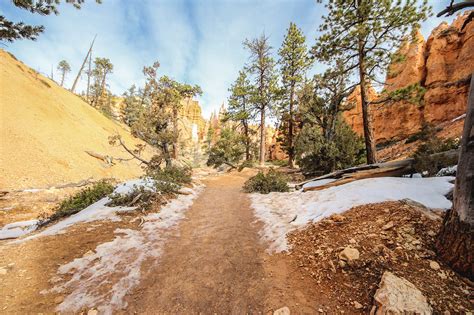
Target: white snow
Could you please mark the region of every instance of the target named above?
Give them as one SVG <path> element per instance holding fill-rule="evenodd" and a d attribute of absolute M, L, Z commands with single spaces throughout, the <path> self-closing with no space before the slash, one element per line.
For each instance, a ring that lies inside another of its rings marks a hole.
<path fill-rule="evenodd" d="M 110 197 L 105 197 L 77 213 L 68 217 L 49 227 L 39 233 L 17 241 L 15 242 L 22 242 L 39 237 L 59 234 L 66 229 L 76 224 L 101 220 L 120 221 L 120 218 L 115 214 L 118 212 L 124 212 L 136 209 L 136 207 L 124 207 L 120 206 L 116 207 L 109 207 L 105 205 L 111 201 Z"/>
<path fill-rule="evenodd" d="M 108 197 L 105 197 L 89 206 L 77 213 L 68 217 L 49 227 L 39 233 L 14 242 L 22 242 L 43 236 L 49 236 L 63 233 L 64 230 L 76 224 L 101 220 L 120 221 L 120 217 L 115 213 L 131 211 L 136 209 L 136 207 L 126 207 L 122 206 L 112 207 L 105 206 L 112 200 Z M 138 187 L 143 187 L 148 190 L 154 190 L 153 180 L 144 178 L 146 179 L 138 179 L 130 180 L 116 186 L 113 193 L 120 194 L 128 194 Z M 3 232 L 10 237 L 7 238 L 14 238 L 33 232 L 36 228 L 34 229 L 23 229 L 21 233 L 18 229 L 14 231 Z M 2 235 L 0 231 L 0 239 L 2 239 Z M 6 226 L 0 230 L 1 231 L 6 228 Z"/>
<path fill-rule="evenodd" d="M 142 263 L 149 259 L 153 259 L 155 263 L 162 253 L 165 242 L 175 231 L 174 227 L 185 215 L 186 210 L 192 205 L 193 201 L 202 190 L 202 186 L 198 186 L 193 189 L 185 189 L 190 195 L 181 195 L 177 198 L 172 200 L 157 213 L 150 214 L 144 217 L 145 221 L 140 230 L 124 229 L 117 229 L 115 239 L 97 246 L 93 254 L 85 255 L 59 267 L 58 271 L 59 275 L 71 274 L 72 278 L 68 281 L 53 288 L 52 292 L 67 292 L 68 294 L 62 303 L 57 307 L 57 311 L 63 313 L 73 313 L 78 312 L 83 308 L 97 307 L 100 313 L 111 314 L 113 310 L 125 308 L 127 304 L 124 299 L 128 292 L 140 282 Z M 111 279 L 117 280 L 111 283 Z"/>
<path fill-rule="evenodd" d="M 435 175 L 438 176 L 452 176 L 456 174 L 457 170 L 457 165 L 453 165 L 455 166 L 451 166 L 444 168 L 443 168 Z"/>
<path fill-rule="evenodd" d="M 329 178 L 327 179 L 323 179 L 309 182 L 303 185 L 303 189 L 306 188 L 317 187 L 325 185 L 335 181 L 337 179 Z"/>
<path fill-rule="evenodd" d="M 288 249 L 286 238 L 287 233 L 303 226 L 311 221 L 317 221 L 336 213 L 341 213 L 355 206 L 372 203 L 405 199 L 409 198 L 422 204 L 429 208 L 449 209 L 452 203 L 444 196 L 454 187 L 450 182 L 454 177 L 408 178 L 384 177 L 359 180 L 344 185 L 333 187 L 318 191 L 311 191 L 305 192 L 299 191 L 286 193 L 252 194 L 251 198 L 252 206 L 257 218 L 264 223 L 263 229 L 260 233 L 263 240 L 269 243 L 269 252 L 280 252 Z"/>
<path fill-rule="evenodd" d="M 0 229 L 0 240 L 7 239 L 16 238 L 29 233 L 37 229 L 37 226 L 38 220 L 30 220 L 26 221 L 21 221 L 8 224 L 4 226 Z"/>

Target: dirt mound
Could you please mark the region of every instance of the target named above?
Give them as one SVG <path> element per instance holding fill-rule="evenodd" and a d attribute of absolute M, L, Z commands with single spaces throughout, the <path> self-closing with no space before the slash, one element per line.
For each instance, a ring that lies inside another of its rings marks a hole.
<path fill-rule="evenodd" d="M 119 133 L 130 147 L 142 142 L 131 136 L 124 126 L 108 118 L 85 102 L 79 97 L 56 84 L 20 62 L 13 56 L 4 50 L 0 50 L 0 183 L 0 190 L 45 187 L 83 180 L 91 177 L 95 179 L 107 177 L 122 179 L 136 177 L 142 172 L 139 164 L 134 161 L 121 162 L 111 166 L 89 155 L 84 151 L 91 151 L 104 155 L 126 158 L 130 157 L 120 148 L 112 148 L 108 143 L 108 136 Z M 151 154 L 151 148 L 144 153 L 148 158 Z"/>
<path fill-rule="evenodd" d="M 472 309 L 472 287 L 448 267 L 437 261 L 434 249 L 434 241 L 441 222 L 441 217 L 411 202 L 396 202 L 373 204 L 356 207 L 341 215 L 337 215 L 310 225 L 304 230 L 290 234 L 289 239 L 293 247 L 290 255 L 303 272 L 315 280 L 314 286 L 325 289 L 322 293 L 339 308 L 356 312 L 367 313 L 371 310 L 372 300 L 384 271 L 389 271 L 410 281 L 424 294 L 435 313 L 451 312 L 462 313 Z M 344 258 L 347 253 L 355 255 L 349 259 Z"/>

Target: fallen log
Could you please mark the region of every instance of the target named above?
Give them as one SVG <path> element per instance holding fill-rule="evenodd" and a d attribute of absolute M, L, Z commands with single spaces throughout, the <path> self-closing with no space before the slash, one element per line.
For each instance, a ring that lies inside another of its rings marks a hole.
<path fill-rule="evenodd" d="M 297 189 L 303 189 L 303 191 L 307 191 L 320 190 L 348 183 L 353 181 L 367 178 L 386 177 L 398 177 L 415 173 L 414 165 L 415 161 L 412 157 L 408 159 L 368 165 L 364 165 L 336 171 L 325 175 L 321 176 L 299 183 L 294 187 Z M 438 157 L 442 156 L 449 157 L 455 157 L 460 153 L 457 149 L 444 152 L 432 154 L 431 157 Z M 334 179 L 334 181 L 317 186 L 302 188 L 305 184 L 322 180 L 327 180 L 329 179 Z"/>

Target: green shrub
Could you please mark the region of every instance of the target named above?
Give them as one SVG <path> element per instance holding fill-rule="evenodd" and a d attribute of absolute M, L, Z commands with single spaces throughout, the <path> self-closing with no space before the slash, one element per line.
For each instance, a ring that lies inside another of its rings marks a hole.
<path fill-rule="evenodd" d="M 94 203 L 112 193 L 114 189 L 114 185 L 106 180 L 102 180 L 95 183 L 91 186 L 83 189 L 74 195 L 66 199 L 58 206 L 54 209 L 54 213 L 49 216 L 41 215 L 39 224 L 37 225 L 42 226 L 48 224 L 57 220 L 74 214 L 79 212 Z"/>
<path fill-rule="evenodd" d="M 237 167 L 237 165 L 243 157 L 245 152 L 244 137 L 232 129 L 227 128 L 222 130 L 219 140 L 208 150 L 209 158 L 208 156 L 207 166 L 211 166 L 216 168 L 224 164 Z"/>
<path fill-rule="evenodd" d="M 157 192 L 166 193 L 174 193 L 178 191 L 183 185 L 190 184 L 192 180 L 191 178 L 192 172 L 190 168 L 186 167 L 170 166 L 162 169 L 158 168 L 148 168 L 146 171 L 146 175 L 154 180 L 155 180 L 155 187 Z"/>
<path fill-rule="evenodd" d="M 270 169 L 266 175 L 262 172 L 260 172 L 256 175 L 247 180 L 244 185 L 243 190 L 248 193 L 259 192 L 257 193 L 267 194 L 271 192 L 289 192 L 289 187 L 287 184 L 285 176 L 277 172 L 273 169 Z"/>
<path fill-rule="evenodd" d="M 325 174 L 338 169 L 342 169 L 363 163 L 365 159 L 364 145 L 362 139 L 354 133 L 350 127 L 344 121 L 338 121 L 334 133 L 333 137 L 328 137 L 323 134 L 320 127 L 316 126 L 304 126 L 298 136 L 296 143 L 296 158 L 297 162 L 304 174 L 312 175 Z"/>
<path fill-rule="evenodd" d="M 459 140 L 453 139 L 441 139 L 435 136 L 428 141 L 420 145 L 412 156 L 415 160 L 414 167 L 416 171 L 424 176 L 433 176 L 442 168 L 457 164 L 457 157 L 450 157 L 443 155 L 431 156 L 435 154 L 459 148 Z"/>

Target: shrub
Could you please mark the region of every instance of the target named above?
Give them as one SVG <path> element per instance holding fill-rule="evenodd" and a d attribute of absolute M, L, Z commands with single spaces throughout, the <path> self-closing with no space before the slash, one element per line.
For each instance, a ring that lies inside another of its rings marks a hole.
<path fill-rule="evenodd" d="M 318 126 L 304 126 L 298 136 L 296 143 L 296 153 L 297 162 L 304 174 L 323 174 L 328 173 L 337 169 L 341 169 L 363 163 L 365 158 L 364 147 L 362 139 L 354 133 L 350 127 L 342 121 L 338 121 L 333 136 L 329 138 L 324 136 L 321 130 Z"/>
<path fill-rule="evenodd" d="M 267 194 L 271 192 L 289 192 L 289 187 L 287 184 L 285 176 L 277 172 L 273 169 L 270 169 L 266 175 L 262 172 L 260 172 L 256 175 L 247 180 L 244 185 L 243 190 L 248 193 L 259 192 L 257 193 Z"/>
<path fill-rule="evenodd" d="M 436 128 L 431 124 L 427 123 L 423 123 L 421 129 L 416 133 L 411 135 L 406 139 L 405 143 L 412 143 L 419 140 L 423 141 L 427 141 L 432 138 L 435 137 L 436 132 Z"/>
<path fill-rule="evenodd" d="M 174 193 L 178 191 L 183 185 L 190 184 L 192 180 L 191 178 L 192 172 L 189 167 L 169 166 L 162 169 L 158 168 L 146 168 L 146 175 L 154 180 L 155 180 L 155 187 L 157 192 L 168 193 Z"/>
<path fill-rule="evenodd" d="M 48 217 L 44 215 L 41 215 L 39 224 L 37 225 L 42 226 L 48 224 L 57 220 L 74 214 L 79 212 L 94 203 L 112 193 L 114 189 L 114 185 L 112 185 L 108 180 L 102 180 L 95 183 L 91 186 L 83 189 L 74 195 L 66 199 L 58 206 L 54 209 L 54 213 Z"/>
<path fill-rule="evenodd" d="M 447 139 L 443 140 L 435 136 L 428 141 L 419 146 L 413 155 L 414 161 L 415 159 L 414 166 L 415 170 L 424 176 L 432 176 L 438 173 L 439 169 L 457 164 L 457 157 L 452 157 L 441 155 L 431 156 L 435 154 L 459 148 L 459 140 L 451 139 Z"/>
<path fill-rule="evenodd" d="M 142 186 L 138 187 L 135 186 L 131 192 L 127 194 L 114 194 L 110 196 L 111 202 L 108 203 L 107 206 L 134 206 L 138 204 L 143 208 L 147 207 L 150 202 L 152 201 L 154 196 L 155 196 L 155 192 L 146 189 Z"/>
<path fill-rule="evenodd" d="M 242 135 L 231 129 L 223 129 L 218 141 L 209 149 L 209 157 L 207 163 L 208 166 L 212 166 L 216 168 L 224 164 L 231 165 L 229 166 L 235 167 L 239 162 L 242 158 L 245 152 L 244 139 Z"/>

